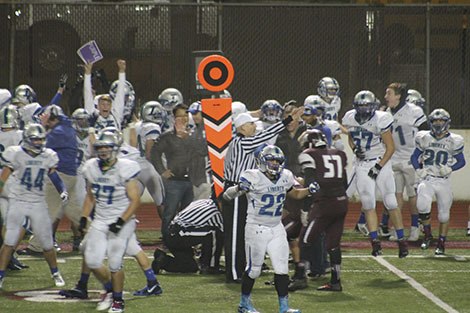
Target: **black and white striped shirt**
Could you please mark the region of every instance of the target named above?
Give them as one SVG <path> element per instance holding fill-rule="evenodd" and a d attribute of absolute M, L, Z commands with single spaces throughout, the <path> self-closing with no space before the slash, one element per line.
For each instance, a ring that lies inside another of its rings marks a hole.
<path fill-rule="evenodd" d="M 277 135 L 293 120 L 290 116 L 285 119 L 272 125 L 254 136 L 248 137 L 241 135 L 234 137 L 229 145 L 224 163 L 224 177 L 226 182 L 238 183 L 240 175 L 246 170 L 256 168 L 256 162 L 254 154 L 254 151 L 263 144 Z"/>
<path fill-rule="evenodd" d="M 224 231 L 222 214 L 212 199 L 202 199 L 194 201 L 176 215 L 170 225 L 170 229 L 173 225 L 178 227 L 178 233 L 182 236 L 204 236 L 216 230 Z"/>

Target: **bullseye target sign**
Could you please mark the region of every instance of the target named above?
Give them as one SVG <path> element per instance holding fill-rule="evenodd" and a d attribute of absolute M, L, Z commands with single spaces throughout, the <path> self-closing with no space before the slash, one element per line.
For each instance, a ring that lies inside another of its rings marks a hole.
<path fill-rule="evenodd" d="M 204 58 L 199 64 L 197 73 L 200 84 L 206 89 L 213 92 L 220 92 L 228 88 L 232 82 L 234 77 L 234 70 L 232 65 L 230 61 L 226 58 L 220 55 L 211 55 Z"/>

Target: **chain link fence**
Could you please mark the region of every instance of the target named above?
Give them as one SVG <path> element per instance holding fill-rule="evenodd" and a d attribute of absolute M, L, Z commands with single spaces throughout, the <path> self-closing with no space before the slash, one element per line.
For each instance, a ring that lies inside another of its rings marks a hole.
<path fill-rule="evenodd" d="M 106 58 L 95 65 L 95 69 L 101 69 L 108 81 L 117 79 L 116 59 L 125 58 L 128 65 L 127 78 L 133 84 L 140 102 L 155 99 L 163 88 L 176 87 L 182 91 L 188 103 L 197 99 L 194 80 L 195 59 L 192 51 L 221 50 L 234 65 L 235 79 L 229 90 L 235 100 L 243 101 L 251 109 L 258 108 L 265 99 L 278 99 L 281 103 L 295 98 L 301 104 L 307 95 L 315 94 L 317 82 L 324 76 L 333 76 L 340 82 L 344 112 L 351 108 L 352 97 L 361 89 L 370 89 L 382 100 L 387 85 L 394 81 L 407 82 L 409 87 L 420 91 L 427 99 L 428 111 L 442 106 L 451 112 L 453 127 L 470 128 L 469 92 L 470 88 L 467 16 L 470 6 L 410 5 L 369 6 L 361 5 L 284 5 L 184 4 L 23 4 L 17 4 L 0 4 L 0 23 L 5 38 L 0 48 L 0 86 L 11 89 L 22 83 L 30 84 L 38 94 L 40 102 L 47 103 L 54 93 L 59 75 L 65 72 L 69 75 L 69 89 L 64 100 L 69 112 L 81 104 L 77 99 L 81 94 L 79 59 L 75 51 L 86 42 L 95 39 Z M 98 92 L 106 92 L 105 84 L 95 83 Z"/>

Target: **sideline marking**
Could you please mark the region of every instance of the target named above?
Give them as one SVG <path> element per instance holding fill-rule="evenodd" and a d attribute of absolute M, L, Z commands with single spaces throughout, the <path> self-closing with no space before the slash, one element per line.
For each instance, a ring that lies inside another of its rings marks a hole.
<path fill-rule="evenodd" d="M 458 311 L 453 308 L 449 305 L 436 296 L 415 280 L 399 269 L 397 268 L 381 257 L 379 256 L 374 259 L 380 264 L 388 269 L 393 273 L 399 277 L 404 280 L 409 284 L 415 289 L 438 306 L 444 310 L 449 313 L 458 313 Z"/>

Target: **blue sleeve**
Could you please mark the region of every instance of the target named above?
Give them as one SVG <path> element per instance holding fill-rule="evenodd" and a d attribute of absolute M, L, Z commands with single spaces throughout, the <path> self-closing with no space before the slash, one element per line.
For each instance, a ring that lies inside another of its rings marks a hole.
<path fill-rule="evenodd" d="M 417 169 L 421 168 L 421 166 L 419 162 L 419 157 L 421 156 L 422 152 L 420 149 L 416 148 L 415 149 L 412 155 L 411 156 L 410 160 L 412 165 L 415 169 Z"/>
<path fill-rule="evenodd" d="M 465 158 L 463 153 L 462 152 L 454 156 L 455 160 L 456 158 L 456 163 L 450 167 L 453 169 L 451 170 L 455 171 L 460 169 L 465 166 L 466 163 Z"/>
<path fill-rule="evenodd" d="M 57 92 L 51 100 L 50 103 L 51 104 L 59 105 L 60 101 L 61 101 L 62 95 L 61 93 Z"/>
<path fill-rule="evenodd" d="M 65 191 L 66 191 L 66 188 L 63 182 L 60 177 L 55 170 L 53 173 L 49 173 L 48 176 L 55 187 L 60 194 Z"/>

